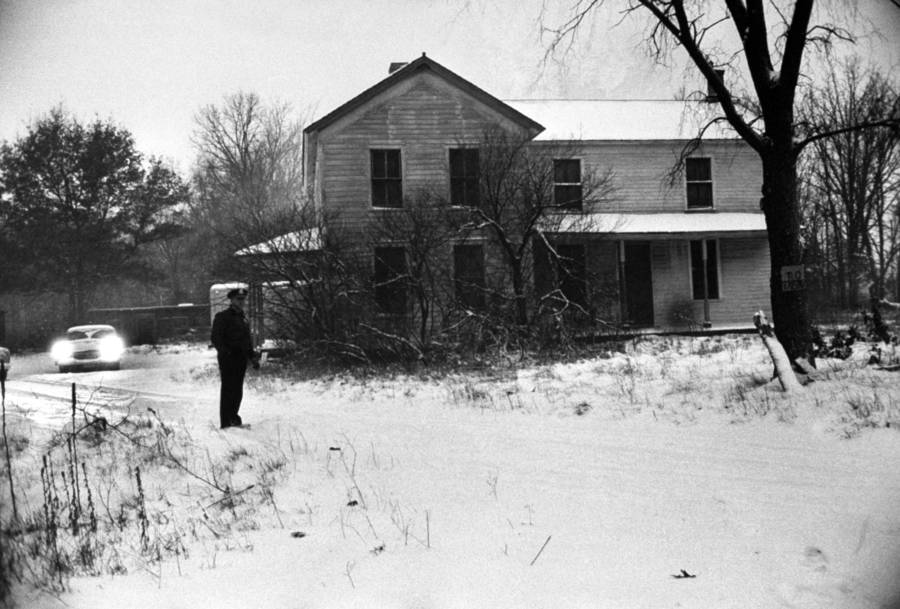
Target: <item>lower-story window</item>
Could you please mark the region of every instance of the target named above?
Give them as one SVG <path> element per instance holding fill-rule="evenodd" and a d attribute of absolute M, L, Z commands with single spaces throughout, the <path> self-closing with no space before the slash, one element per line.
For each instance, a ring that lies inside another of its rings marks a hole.
<path fill-rule="evenodd" d="M 459 302 L 463 306 L 476 309 L 483 308 L 485 304 L 485 268 L 483 247 L 479 245 L 455 245 L 453 250 L 454 260 L 454 279 L 456 295 Z"/>
<path fill-rule="evenodd" d="M 694 300 L 719 299 L 718 246 L 716 239 L 690 241 L 691 269 L 692 292 Z"/>
<path fill-rule="evenodd" d="M 405 251 L 404 247 L 376 247 L 374 254 L 374 295 L 377 306 L 384 312 L 394 314 L 404 314 L 406 310 L 406 279 L 407 273 Z"/>

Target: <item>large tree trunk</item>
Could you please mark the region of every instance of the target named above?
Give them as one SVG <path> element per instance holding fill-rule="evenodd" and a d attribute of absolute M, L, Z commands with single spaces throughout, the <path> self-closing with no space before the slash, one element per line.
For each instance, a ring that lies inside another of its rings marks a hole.
<path fill-rule="evenodd" d="M 802 265 L 802 249 L 800 235 L 800 218 L 797 191 L 796 156 L 787 146 L 769 150 L 763 159 L 763 197 L 762 204 L 767 224 L 771 264 L 770 282 L 772 311 L 776 336 L 782 344 L 791 360 L 809 355 L 811 340 L 811 334 L 806 302 L 806 288 L 799 290 L 783 291 L 781 267 Z"/>
<path fill-rule="evenodd" d="M 865 267 L 866 261 L 861 253 L 859 239 L 858 228 L 851 224 L 849 232 L 847 244 L 848 248 L 847 252 L 848 270 L 849 268 L 848 281 L 849 306 L 855 309 L 866 301 L 860 302 L 861 286 L 861 281 Z"/>
<path fill-rule="evenodd" d="M 525 282 L 521 261 L 516 261 L 513 265 L 513 271 L 512 276 L 515 305 L 516 324 L 523 327 L 528 325 L 528 311 L 527 300 L 525 292 Z"/>

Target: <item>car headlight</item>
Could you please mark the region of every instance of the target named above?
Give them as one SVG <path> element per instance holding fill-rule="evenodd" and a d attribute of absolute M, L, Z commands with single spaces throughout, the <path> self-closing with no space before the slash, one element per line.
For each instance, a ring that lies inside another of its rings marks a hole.
<path fill-rule="evenodd" d="M 101 338 L 99 345 L 99 350 L 100 358 L 105 361 L 117 361 L 121 356 L 124 350 L 124 344 L 121 338 L 115 335 L 111 335 Z"/>
<path fill-rule="evenodd" d="M 54 360 L 57 361 L 65 360 L 71 357 L 73 353 L 73 345 L 67 340 L 60 340 L 52 345 L 51 351 L 51 355 Z"/>

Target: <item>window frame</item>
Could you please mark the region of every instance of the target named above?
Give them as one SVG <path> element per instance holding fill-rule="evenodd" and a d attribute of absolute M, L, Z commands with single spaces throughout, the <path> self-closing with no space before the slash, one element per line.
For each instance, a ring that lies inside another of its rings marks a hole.
<path fill-rule="evenodd" d="M 401 245 L 393 245 L 387 244 L 374 247 L 373 256 L 373 297 L 378 311 L 387 315 L 406 315 L 408 308 L 408 297 L 405 277 L 408 273 L 407 248 Z M 386 250 L 398 251 L 402 257 L 402 267 L 398 269 L 393 269 L 384 254 L 378 255 Z M 391 276 L 392 271 L 400 271 L 395 273 Z M 380 268 L 380 264 L 388 263 Z"/>
<path fill-rule="evenodd" d="M 579 157 L 568 157 L 564 158 L 556 158 L 552 159 L 553 196 L 553 204 L 558 210 L 565 211 L 582 211 L 584 206 L 583 177 L 583 159 Z M 578 164 L 578 182 L 567 182 L 557 181 L 557 163 L 573 162 Z M 577 203 L 571 203 L 561 204 L 559 201 L 560 197 L 558 193 L 560 189 L 571 189 L 577 187 L 579 195 L 578 194 Z"/>
<path fill-rule="evenodd" d="M 685 209 L 688 211 L 706 211 L 715 209 L 715 184 L 713 166 L 713 160 L 711 156 L 694 156 L 685 158 L 684 180 L 685 188 Z M 709 198 L 709 205 L 691 205 L 691 186 L 702 186 L 708 184 Z M 687 165 L 693 161 L 707 161 L 708 178 L 704 179 L 690 179 L 690 172 Z"/>
<path fill-rule="evenodd" d="M 449 148 L 448 154 L 449 198 L 451 207 L 480 207 L 480 176 L 481 172 L 480 159 L 480 149 L 476 146 L 463 145 Z M 462 154 L 462 175 L 454 175 L 454 154 Z M 470 167 L 469 161 L 466 157 L 468 153 L 475 153 L 475 175 L 469 175 L 467 171 Z M 455 200 L 455 190 L 454 185 L 460 181 L 462 182 L 461 191 L 465 200 L 461 203 Z M 474 202 L 469 201 L 470 193 L 475 198 Z"/>
<path fill-rule="evenodd" d="M 377 209 L 398 209 L 403 207 L 403 157 L 402 148 L 385 146 L 385 147 L 369 148 L 369 186 L 371 207 Z M 383 168 L 385 176 L 376 176 L 376 154 L 384 154 Z M 394 176 L 388 175 L 391 163 L 388 157 L 392 153 L 397 153 L 396 166 L 398 175 Z M 377 185 L 384 188 L 384 204 L 380 204 L 376 199 Z M 393 186 L 397 189 L 397 199 L 396 204 L 391 204 L 391 191 Z"/>
<path fill-rule="evenodd" d="M 695 290 L 695 275 L 694 254 L 693 243 L 702 243 L 701 247 L 706 247 L 707 251 L 707 265 L 706 272 L 708 278 L 715 277 L 715 294 L 714 296 L 708 286 L 709 295 L 707 300 L 714 301 L 722 300 L 721 252 L 721 243 L 719 238 L 703 238 L 701 239 L 692 239 L 688 241 L 688 265 L 690 281 L 689 285 L 691 293 L 691 299 L 694 301 L 703 301 L 704 297 L 702 293 L 702 284 L 700 284 L 700 289 L 701 293 L 698 295 Z M 708 253 L 709 249 L 708 244 L 713 242 L 715 250 L 714 269 L 709 268 L 710 261 Z M 702 249 L 700 253 L 701 259 L 697 266 L 702 266 Z M 715 272 L 711 276 L 711 269 Z"/>
<path fill-rule="evenodd" d="M 485 308 L 486 304 L 486 261 L 484 247 L 482 243 L 455 243 L 452 250 L 453 260 L 453 272 L 454 294 L 457 302 L 467 308 L 477 310 Z M 480 276 L 473 281 L 471 277 L 461 277 L 459 273 L 458 251 L 464 248 L 477 249 L 479 253 L 478 258 L 480 262 Z"/>

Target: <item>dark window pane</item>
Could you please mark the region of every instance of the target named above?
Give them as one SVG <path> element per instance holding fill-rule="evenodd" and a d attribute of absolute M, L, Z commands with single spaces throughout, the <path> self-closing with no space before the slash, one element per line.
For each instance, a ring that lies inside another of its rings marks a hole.
<path fill-rule="evenodd" d="M 554 161 L 554 181 L 558 183 L 580 183 L 581 179 L 580 160 L 576 159 L 558 159 Z"/>
<path fill-rule="evenodd" d="M 688 158 L 686 161 L 686 177 L 688 181 L 707 181 L 711 180 L 711 162 L 709 158 Z"/>
<path fill-rule="evenodd" d="M 386 176 L 390 178 L 401 178 L 400 150 L 389 150 L 385 152 L 387 160 L 386 161 Z"/>
<path fill-rule="evenodd" d="M 372 178 L 382 178 L 386 177 L 385 168 L 385 151 L 375 150 L 371 150 L 371 172 Z"/>
<path fill-rule="evenodd" d="M 464 148 L 460 149 L 450 149 L 450 164 L 451 176 L 458 177 L 474 177 L 478 175 L 479 167 L 479 152 L 477 148 Z"/>
<path fill-rule="evenodd" d="M 702 241 L 691 241 L 690 246 L 691 256 L 692 295 L 695 300 L 704 298 L 703 287 L 702 245 Z"/>
<path fill-rule="evenodd" d="M 479 149 L 465 149 L 465 167 L 466 175 L 470 177 L 477 177 L 480 169 Z"/>
<path fill-rule="evenodd" d="M 712 183 L 687 183 L 687 204 L 689 208 L 703 208 L 712 207 L 713 202 L 712 195 Z"/>
<path fill-rule="evenodd" d="M 578 185 L 559 185 L 555 186 L 555 204 L 560 207 L 567 209 L 581 209 L 582 205 L 582 188 L 580 184 Z"/>
<path fill-rule="evenodd" d="M 379 207 L 385 207 L 387 199 L 385 182 L 373 180 L 372 183 L 372 201 L 374 206 Z"/>
<path fill-rule="evenodd" d="M 719 298 L 718 277 L 718 264 L 717 245 L 715 240 L 707 240 L 707 263 L 705 269 L 703 265 L 702 250 L 703 241 L 697 240 L 691 241 L 690 248 L 691 253 L 692 287 L 693 299 L 704 300 L 704 290 L 703 279 L 705 273 L 707 284 L 707 293 L 710 300 Z"/>
<path fill-rule="evenodd" d="M 462 149 L 452 149 L 449 151 L 450 167 L 450 172 L 451 178 L 464 176 L 465 174 L 464 158 Z"/>
<path fill-rule="evenodd" d="M 465 183 L 465 204 L 470 207 L 479 207 L 480 197 L 479 181 L 476 179 L 468 179 Z"/>
<path fill-rule="evenodd" d="M 719 299 L 718 273 L 718 263 L 717 242 L 714 240 L 707 240 L 707 286 L 709 298 Z"/>
<path fill-rule="evenodd" d="M 485 301 L 485 271 L 483 247 L 479 245 L 456 245 L 454 249 L 454 279 L 456 294 L 459 301 L 463 306 L 473 308 L 483 308 Z"/>
<path fill-rule="evenodd" d="M 579 159 L 555 159 L 554 164 L 554 202 L 556 206 L 566 209 L 581 209 L 582 205 L 581 164 Z"/>
<path fill-rule="evenodd" d="M 405 250 L 401 247 L 383 247 L 375 249 L 374 281 L 375 301 L 379 308 L 388 313 L 401 314 L 406 312 L 406 291 L 405 287 L 406 269 Z"/>
<path fill-rule="evenodd" d="M 713 189 L 711 171 L 711 160 L 708 158 L 690 158 L 686 160 L 685 170 L 686 172 L 686 195 L 688 208 L 709 208 L 713 207 Z"/>
<path fill-rule="evenodd" d="M 451 205 L 459 206 L 464 205 L 466 196 L 465 193 L 465 182 L 462 180 L 451 180 Z"/>
<path fill-rule="evenodd" d="M 402 207 L 402 183 L 398 180 L 391 180 L 386 183 L 387 194 L 385 206 L 390 207 Z"/>
<path fill-rule="evenodd" d="M 372 205 L 378 207 L 402 207 L 402 193 L 401 156 L 399 150 L 370 150 L 371 165 Z"/>
<path fill-rule="evenodd" d="M 473 207 L 478 205 L 479 157 L 478 149 L 470 148 L 450 149 L 451 204 L 457 206 L 468 206 Z"/>

